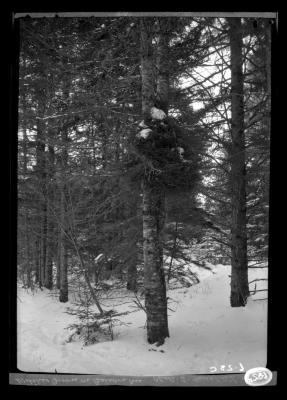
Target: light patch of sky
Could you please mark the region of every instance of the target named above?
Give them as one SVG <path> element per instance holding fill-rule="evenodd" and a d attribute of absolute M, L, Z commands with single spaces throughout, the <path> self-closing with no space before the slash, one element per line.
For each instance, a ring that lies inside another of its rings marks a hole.
<path fill-rule="evenodd" d="M 77 127 L 77 130 L 80 132 L 84 132 L 85 131 L 87 127 L 85 125 L 81 125 Z"/>
<path fill-rule="evenodd" d="M 228 66 L 229 58 L 229 53 L 228 49 L 218 50 L 215 48 L 211 49 L 211 54 L 205 62 L 206 62 L 204 66 L 199 66 L 195 68 L 190 72 L 188 78 L 186 75 L 182 76 L 179 80 L 179 85 L 183 88 L 188 88 L 204 86 L 205 90 L 207 96 L 215 96 L 219 95 L 220 91 L 228 87 L 231 77 L 231 72 Z M 197 101 L 192 101 L 192 106 L 194 110 L 198 110 L 204 107 L 204 101 Z"/>
<path fill-rule="evenodd" d="M 178 109 L 172 108 L 170 109 L 169 110 L 169 115 L 175 118 L 179 116 L 180 116 L 180 111 Z"/>
<path fill-rule="evenodd" d="M 245 46 L 249 44 L 249 46 L 253 47 L 256 43 L 256 36 L 247 35 L 243 38 L 243 42 Z"/>
<path fill-rule="evenodd" d="M 190 71 L 189 76 L 185 75 L 179 79 L 179 84 L 181 88 L 195 88 L 204 88 L 206 101 L 209 102 L 225 90 L 229 90 L 231 75 L 231 71 L 229 67 L 230 57 L 229 48 L 219 50 L 216 48 L 211 48 L 210 54 L 206 60 L 204 60 L 204 66 L 197 67 Z M 223 136 L 229 129 L 226 119 L 230 119 L 231 115 L 230 105 L 226 102 L 225 104 L 217 106 L 217 109 L 205 115 L 204 119 L 204 123 L 208 124 L 221 121 L 221 124 L 215 128 L 217 136 Z M 217 142 L 208 146 L 207 153 L 217 160 L 224 157 L 224 151 L 218 148 Z M 208 174 L 203 176 L 202 182 L 205 187 L 212 186 L 216 178 L 211 169 Z M 194 99 L 193 100 L 191 95 L 191 105 L 194 111 L 197 111 L 205 107 L 205 101 Z M 199 193 L 197 196 L 197 200 L 204 206 L 206 202 L 206 198 L 204 194 Z M 217 165 L 215 159 L 211 164 Z"/>

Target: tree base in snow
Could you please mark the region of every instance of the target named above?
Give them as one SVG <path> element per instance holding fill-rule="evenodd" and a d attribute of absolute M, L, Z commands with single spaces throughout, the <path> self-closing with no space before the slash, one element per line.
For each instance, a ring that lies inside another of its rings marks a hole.
<path fill-rule="evenodd" d="M 68 294 L 66 293 L 61 293 L 60 291 L 59 301 L 64 303 L 67 302 L 68 302 Z"/>
<path fill-rule="evenodd" d="M 231 292 L 230 301 L 231 308 L 232 307 L 243 307 L 246 305 L 247 301 L 248 295 L 242 295 L 242 293 L 235 292 Z"/>
<path fill-rule="evenodd" d="M 164 327 L 154 328 L 156 327 L 150 328 L 148 326 L 148 335 L 147 340 L 149 344 L 154 344 L 155 342 L 157 346 L 163 345 L 165 341 L 166 338 L 169 337 L 168 327 Z"/>
<path fill-rule="evenodd" d="M 44 283 L 44 287 L 50 290 L 53 288 L 53 281 L 47 281 Z"/>

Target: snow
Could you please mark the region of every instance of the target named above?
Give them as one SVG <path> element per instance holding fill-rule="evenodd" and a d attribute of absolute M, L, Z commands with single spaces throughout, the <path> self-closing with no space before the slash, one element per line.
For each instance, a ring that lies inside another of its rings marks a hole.
<path fill-rule="evenodd" d="M 141 121 L 139 124 L 139 127 L 144 128 L 148 128 L 148 126 L 143 122 L 145 121 Z"/>
<path fill-rule="evenodd" d="M 99 262 L 104 256 L 101 252 L 94 260 L 94 262 Z"/>
<path fill-rule="evenodd" d="M 219 265 L 212 266 L 212 270 L 206 270 L 191 264 L 187 267 L 197 274 L 201 282 L 188 288 L 171 289 L 172 283 L 168 291 L 169 303 L 169 328 L 170 336 L 161 347 L 157 347 L 146 342 L 145 315 L 143 311 L 135 308 L 132 295 L 125 289 L 121 289 L 124 301 L 108 300 L 103 304 L 104 309 L 115 308 L 119 311 L 133 311 L 129 314 L 119 318 L 127 325 L 114 326 L 115 339 L 111 341 L 101 342 L 86 347 L 80 342 L 66 342 L 71 332 L 66 327 L 77 320 L 75 316 L 65 313 L 66 308 L 72 306 L 73 298 L 67 303 L 60 303 L 56 294 L 45 289 L 31 292 L 19 287 L 17 315 L 18 327 L 18 368 L 24 372 L 49 372 L 67 373 L 145 376 L 151 375 L 164 376 L 182 374 L 195 374 L 221 372 L 237 372 L 259 366 L 266 367 L 267 327 L 267 300 L 253 301 L 256 297 L 261 298 L 267 296 L 259 293 L 249 298 L 248 303 L 244 308 L 231 308 L 229 304 L 230 286 L 230 266 Z M 249 269 L 249 281 L 259 278 L 267 278 L 267 269 Z M 260 290 L 267 282 L 258 281 L 250 284 L 252 291 L 255 283 Z"/>
<path fill-rule="evenodd" d="M 184 149 L 181 147 L 177 147 L 177 150 L 179 155 L 182 160 L 183 160 Z"/>
<path fill-rule="evenodd" d="M 151 110 L 151 115 L 152 119 L 161 120 L 165 119 L 166 117 L 166 115 L 164 111 L 155 107 L 152 107 Z"/>
<path fill-rule="evenodd" d="M 257 242 L 261 242 L 259 241 L 264 242 L 265 238 L 264 239 L 263 235 L 259 237 L 258 237 L 253 241 Z"/>
<path fill-rule="evenodd" d="M 152 130 L 149 128 L 145 129 L 144 129 L 140 131 L 137 135 L 137 137 L 147 139 L 150 134 L 151 132 L 152 134 Z"/>

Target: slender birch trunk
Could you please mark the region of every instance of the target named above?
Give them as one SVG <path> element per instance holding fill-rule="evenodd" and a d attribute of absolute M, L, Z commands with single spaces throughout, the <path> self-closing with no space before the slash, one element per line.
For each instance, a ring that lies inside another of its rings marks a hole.
<path fill-rule="evenodd" d="M 167 313 L 167 304 L 165 280 L 163 265 L 163 252 L 161 236 L 163 225 L 164 203 L 164 194 L 161 188 L 146 177 L 143 183 L 143 240 L 144 272 L 145 306 L 147 317 L 147 339 L 149 343 L 154 343 L 163 344 L 166 337 L 169 337 Z M 141 19 L 141 62 L 142 84 L 142 111 L 145 121 L 149 118 L 151 109 L 154 105 L 155 96 L 154 89 L 155 85 L 154 76 L 153 60 L 152 41 L 152 23 L 147 19 Z"/>

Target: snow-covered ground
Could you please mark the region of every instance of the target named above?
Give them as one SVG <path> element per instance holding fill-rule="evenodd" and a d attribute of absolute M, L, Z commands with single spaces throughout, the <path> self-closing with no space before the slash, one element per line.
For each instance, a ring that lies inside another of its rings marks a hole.
<path fill-rule="evenodd" d="M 216 265 L 211 272 L 194 266 L 201 282 L 188 288 L 168 290 L 169 303 L 169 325 L 170 336 L 162 346 L 149 345 L 146 341 L 145 316 L 143 311 L 132 308 L 132 298 L 115 307 L 116 299 L 112 307 L 119 311 L 134 310 L 130 314 L 120 317 L 122 321 L 131 325 L 122 325 L 114 327 L 115 337 L 114 341 L 108 341 L 86 346 L 79 342 L 66 342 L 71 333 L 66 327 L 75 321 L 75 317 L 65 312 L 66 308 L 72 306 L 72 300 L 65 304 L 59 303 L 57 297 L 47 290 L 31 292 L 19 287 L 18 292 L 17 324 L 18 332 L 18 368 L 24 372 L 48 372 L 94 374 L 131 375 L 155 375 L 162 376 L 182 374 L 202 374 L 224 372 L 240 372 L 255 367 L 266 367 L 267 329 L 267 301 L 254 301 L 255 298 L 266 297 L 266 292 L 261 292 L 249 298 L 247 306 L 243 308 L 231 308 L 229 304 L 230 280 L 230 266 Z M 250 269 L 249 280 L 267 277 L 267 269 Z M 257 289 L 267 287 L 266 281 L 258 281 Z M 111 299 L 104 309 L 110 309 Z M 124 296 L 130 296 L 126 290 Z"/>

